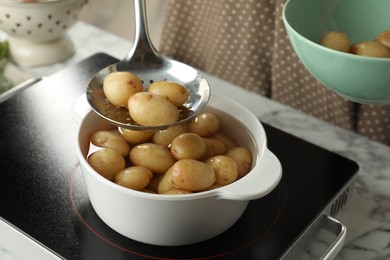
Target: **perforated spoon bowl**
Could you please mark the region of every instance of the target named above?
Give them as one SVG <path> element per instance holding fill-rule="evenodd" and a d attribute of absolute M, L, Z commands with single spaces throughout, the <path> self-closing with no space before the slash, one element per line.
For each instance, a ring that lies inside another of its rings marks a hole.
<path fill-rule="evenodd" d="M 89 103 L 93 110 L 99 115 L 113 124 L 124 128 L 136 130 L 151 130 L 164 129 L 172 125 L 182 124 L 189 121 L 205 107 L 210 97 L 210 88 L 208 82 L 197 70 L 192 67 L 177 61 L 170 59 L 156 51 L 149 37 L 146 16 L 145 0 L 134 0 L 135 14 L 135 39 L 132 47 L 126 56 L 122 60 L 99 71 L 89 82 L 86 95 Z M 107 100 L 103 91 L 103 80 L 108 74 L 117 71 L 127 71 L 135 74 L 143 81 L 145 90 L 151 83 L 158 81 L 175 81 L 184 85 L 188 89 L 190 94 L 188 99 L 180 109 L 180 116 L 178 121 L 170 125 L 148 126 L 143 126 L 136 123 L 130 116 L 127 108 L 114 106 Z"/>

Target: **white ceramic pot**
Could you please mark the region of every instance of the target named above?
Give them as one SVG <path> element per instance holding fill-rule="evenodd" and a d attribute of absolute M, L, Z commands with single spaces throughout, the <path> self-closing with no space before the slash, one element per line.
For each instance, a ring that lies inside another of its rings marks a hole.
<path fill-rule="evenodd" d="M 77 154 L 79 159 L 91 204 L 100 218 L 110 227 L 119 233 L 131 239 L 149 244 L 167 246 L 174 246 L 191 244 L 209 239 L 218 235 L 230 228 L 243 214 L 250 200 L 258 199 L 266 195 L 274 189 L 280 181 L 282 173 L 281 164 L 275 155 L 269 151 L 266 145 L 267 141 L 265 132 L 259 120 L 244 107 L 232 100 L 213 94 L 205 110 L 215 113 L 220 119 L 225 133 L 233 137 L 241 145 L 250 149 L 253 156 L 252 170 L 243 178 L 231 184 L 214 190 L 192 194 L 178 195 L 163 195 L 141 192 L 125 188 L 106 179 L 93 170 L 88 164 L 86 159 L 88 152 L 90 134 L 99 129 L 107 128 L 107 123 L 92 111 L 88 112 L 82 121 L 79 130 L 77 142 Z"/>
<path fill-rule="evenodd" d="M 69 28 L 71 28 L 78 19 L 79 13 L 87 0 L 62 0 L 40 1 L 28 1 L 0 0 L 0 29 L 7 31 L 10 48 L 10 55 L 12 60 L 22 66 L 37 66 L 49 64 L 61 61 L 73 55 L 74 51 L 74 44 L 66 33 Z"/>

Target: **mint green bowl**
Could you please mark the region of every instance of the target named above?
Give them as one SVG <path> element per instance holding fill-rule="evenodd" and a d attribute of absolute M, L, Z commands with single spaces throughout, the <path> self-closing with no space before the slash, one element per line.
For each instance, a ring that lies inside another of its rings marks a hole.
<path fill-rule="evenodd" d="M 285 5 L 283 11 L 283 19 L 289 38 L 296 53 L 308 71 L 323 84 L 345 98 L 355 102 L 367 104 L 390 104 L 390 58 L 381 58 L 365 57 L 333 50 L 320 45 L 319 41 L 326 32 L 333 30 L 341 31 L 347 34 L 352 44 L 357 42 L 373 40 L 378 33 L 390 29 L 390 0 L 289 0 Z"/>

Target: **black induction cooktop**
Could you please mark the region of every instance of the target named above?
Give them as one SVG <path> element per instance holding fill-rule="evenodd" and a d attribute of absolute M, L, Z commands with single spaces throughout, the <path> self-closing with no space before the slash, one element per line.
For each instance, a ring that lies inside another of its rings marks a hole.
<path fill-rule="evenodd" d="M 267 134 L 269 149 L 280 159 L 283 169 L 283 176 L 279 185 L 268 196 L 251 202 L 241 219 L 227 231 L 217 237 L 195 245 L 176 247 L 162 247 L 143 244 L 126 238 L 118 234 L 103 223 L 95 213 L 89 202 L 75 151 L 75 143 L 78 125 L 73 117 L 73 105 L 79 96 L 84 93 L 89 79 L 102 68 L 115 62 L 115 59 L 105 54 L 99 53 L 73 66 L 58 72 L 0 104 L 0 217 L 19 229 L 64 259 L 215 259 L 279 259 L 309 225 L 319 216 L 354 177 L 358 169 L 357 163 L 309 143 L 264 123 L 263 124 Z"/>

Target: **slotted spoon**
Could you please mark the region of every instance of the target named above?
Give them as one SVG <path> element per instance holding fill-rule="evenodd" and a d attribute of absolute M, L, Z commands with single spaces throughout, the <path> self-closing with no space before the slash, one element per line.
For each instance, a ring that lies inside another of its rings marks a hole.
<path fill-rule="evenodd" d="M 135 14 L 135 38 L 134 43 L 127 55 L 122 60 L 99 71 L 89 82 L 86 95 L 90 105 L 95 112 L 109 122 L 120 127 L 136 130 L 150 130 L 165 129 L 171 125 L 144 126 L 138 124 L 130 117 L 128 109 L 123 107 L 117 107 L 111 104 L 106 98 L 103 91 L 103 79 L 110 73 L 117 71 L 128 71 L 135 74 L 143 81 L 145 90 L 151 83 L 158 81 L 175 81 L 180 83 L 187 87 L 190 94 L 188 99 L 184 105 L 180 108 L 180 120 L 170 125 L 183 124 L 188 121 L 201 111 L 206 105 L 210 97 L 210 88 L 208 83 L 204 77 L 195 69 L 183 63 L 170 59 L 156 51 L 150 39 L 148 32 L 146 14 L 145 0 L 134 0 Z"/>

